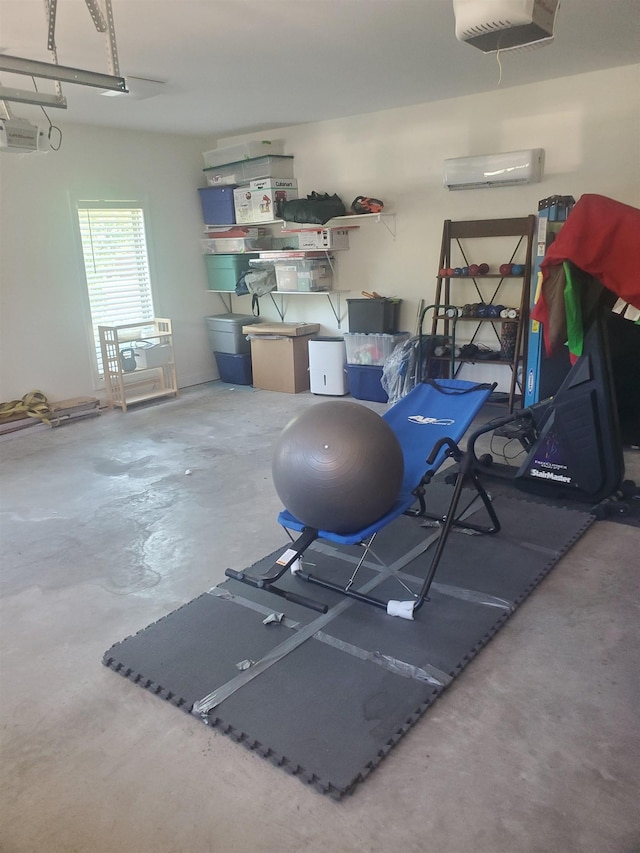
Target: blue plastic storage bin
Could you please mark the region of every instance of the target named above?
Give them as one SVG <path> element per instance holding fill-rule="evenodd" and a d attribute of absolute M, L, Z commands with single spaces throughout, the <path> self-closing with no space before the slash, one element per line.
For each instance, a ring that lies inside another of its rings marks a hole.
<path fill-rule="evenodd" d="M 205 225 L 217 225 L 236 224 L 234 201 L 234 191 L 235 187 L 230 185 L 226 186 L 198 188 L 202 210 L 203 220 Z"/>
<path fill-rule="evenodd" d="M 216 362 L 220 376 L 221 381 L 238 385 L 252 385 L 252 366 L 250 353 L 232 353 L 214 352 Z"/>
<path fill-rule="evenodd" d="M 349 389 L 352 396 L 357 399 L 365 400 L 384 403 L 388 402 L 388 396 L 381 384 L 383 370 L 383 366 L 359 365 L 347 364 L 346 367 L 349 384 Z"/>

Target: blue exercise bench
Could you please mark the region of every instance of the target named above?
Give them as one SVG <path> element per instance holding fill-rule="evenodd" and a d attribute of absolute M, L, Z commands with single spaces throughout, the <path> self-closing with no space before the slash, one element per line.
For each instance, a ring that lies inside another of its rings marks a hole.
<path fill-rule="evenodd" d="M 404 456 L 404 476 L 399 496 L 391 509 L 375 522 L 362 529 L 346 534 L 312 528 L 299 521 L 286 508 L 278 514 L 278 521 L 288 532 L 292 543 L 267 573 L 256 577 L 229 569 L 224 573 L 229 577 L 323 613 L 327 612 L 327 605 L 275 585 L 288 569 L 299 579 L 384 609 L 390 615 L 411 619 L 425 602 L 452 527 L 457 526 L 482 534 L 492 534 L 499 531 L 500 524 L 490 499 L 478 478 L 474 465 L 474 456 L 460 450 L 459 443 L 496 386 L 454 379 L 433 379 L 420 383 L 382 415 L 397 437 Z M 440 529 L 429 568 L 420 590 L 415 595 L 404 585 L 412 597 L 405 601 L 391 600 L 385 601 L 353 588 L 356 575 L 369 553 L 374 554 L 371 547 L 377 534 L 402 514 L 434 519 L 440 523 Z M 312 543 L 319 538 L 340 545 L 363 545 L 364 552 L 349 580 L 344 586 L 302 570 L 301 558 Z M 452 458 L 457 464 L 449 507 L 444 515 L 435 516 L 428 513 L 425 498 L 426 488 L 443 463 Z M 464 485 L 473 485 L 475 492 L 472 501 L 479 496 L 490 518 L 490 525 L 480 525 L 459 519 L 471 502 L 462 511 L 458 508 Z M 290 531 L 300 534 L 294 539 Z"/>

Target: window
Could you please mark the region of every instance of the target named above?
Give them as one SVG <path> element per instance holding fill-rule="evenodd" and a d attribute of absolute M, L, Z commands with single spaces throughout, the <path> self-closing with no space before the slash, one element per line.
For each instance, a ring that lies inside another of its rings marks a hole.
<path fill-rule="evenodd" d="M 139 203 L 131 202 L 79 201 L 77 205 L 80 233 L 93 330 L 93 334 L 99 375 L 103 374 L 98 325 L 118 325 L 153 319 L 154 315 L 144 221 L 144 213 Z"/>

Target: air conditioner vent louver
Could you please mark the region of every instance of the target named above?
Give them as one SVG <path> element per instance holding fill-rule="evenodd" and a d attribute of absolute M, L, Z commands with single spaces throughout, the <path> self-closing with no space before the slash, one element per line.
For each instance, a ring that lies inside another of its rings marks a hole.
<path fill-rule="evenodd" d="M 556 13 L 560 0 L 453 0 L 457 39 L 470 44 L 485 52 L 494 52 L 500 50 L 510 50 L 536 43 L 547 43 L 552 40 Z"/>

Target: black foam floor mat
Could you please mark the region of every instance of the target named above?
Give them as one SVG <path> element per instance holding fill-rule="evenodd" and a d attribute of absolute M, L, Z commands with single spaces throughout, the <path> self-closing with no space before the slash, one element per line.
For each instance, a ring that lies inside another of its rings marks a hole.
<path fill-rule="evenodd" d="M 594 520 L 588 513 L 498 496 L 494 502 L 503 530 L 494 536 L 471 536 L 456 532 L 450 536 L 429 599 L 411 621 L 390 617 L 383 611 L 285 574 L 279 584 L 329 604 L 326 616 L 230 579 L 113 647 L 103 656 L 105 665 L 225 733 L 307 783 L 337 799 L 352 791 L 368 774 L 500 628 L 519 605 Z M 417 591 L 428 568 L 435 531 L 420 519 L 402 517 L 381 532 L 375 552 L 396 569 L 403 583 Z M 338 548 L 318 542 L 304 557 L 314 573 L 345 580 L 352 573 L 358 548 Z M 369 558 L 357 576 L 358 587 L 374 585 L 376 597 L 408 598 L 398 581 Z M 247 573 L 259 573 L 271 567 L 284 548 L 248 567 Z M 285 612 L 281 622 L 268 617 Z"/>

